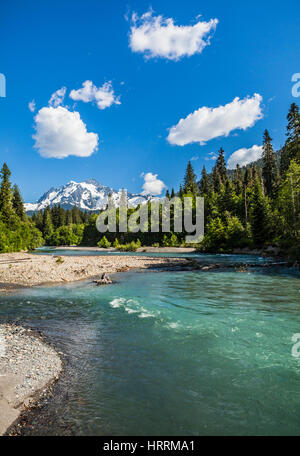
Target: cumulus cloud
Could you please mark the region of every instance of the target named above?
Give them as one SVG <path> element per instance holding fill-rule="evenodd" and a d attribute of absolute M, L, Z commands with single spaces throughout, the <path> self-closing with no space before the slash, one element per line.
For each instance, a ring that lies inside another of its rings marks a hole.
<path fill-rule="evenodd" d="M 34 147 L 36 148 L 42 157 L 51 158 L 64 158 L 71 155 L 81 157 L 89 157 L 98 147 L 98 135 L 91 132 L 87 132 L 86 126 L 82 120 L 78 112 L 71 112 L 66 108 L 61 106 L 55 107 L 50 106 L 41 108 L 35 117 L 35 127 L 36 132 L 33 136 L 35 143 Z"/>
<path fill-rule="evenodd" d="M 31 112 L 34 112 L 36 108 L 35 100 L 32 100 L 32 101 L 28 103 L 28 107 Z"/>
<path fill-rule="evenodd" d="M 143 189 L 142 195 L 152 195 L 157 196 L 161 194 L 163 190 L 166 186 L 163 181 L 157 178 L 158 174 L 153 174 L 149 172 L 145 174 L 143 172 L 142 176 L 144 179 L 144 183 L 142 187 Z"/>
<path fill-rule="evenodd" d="M 62 88 L 53 93 L 49 101 L 49 105 L 55 108 L 57 107 L 63 103 L 66 92 L 66 87 L 62 87 Z"/>
<path fill-rule="evenodd" d="M 176 26 L 172 18 L 165 18 L 160 15 L 154 17 L 151 10 L 139 17 L 135 12 L 132 16 L 132 23 L 129 36 L 129 45 L 132 51 L 144 53 L 146 58 L 151 58 L 160 57 L 175 61 L 185 56 L 190 56 L 201 53 L 206 46 L 210 44 L 210 34 L 215 30 L 218 23 L 218 19 L 212 19 L 208 22 L 200 21 L 191 26 Z"/>
<path fill-rule="evenodd" d="M 240 166 L 244 166 L 248 164 L 261 158 L 262 156 L 263 148 L 264 147 L 255 145 L 250 148 L 243 148 L 236 151 L 229 157 L 227 165 L 228 169 L 234 169 L 238 163 Z"/>
<path fill-rule="evenodd" d="M 76 101 L 91 102 L 96 102 L 98 108 L 102 110 L 109 107 L 113 104 L 121 104 L 119 98 L 115 96 L 111 81 L 105 83 L 100 87 L 95 86 L 92 81 L 86 80 L 88 81 L 83 82 L 83 87 L 77 90 L 72 90 L 70 93 L 70 98 Z"/>
<path fill-rule="evenodd" d="M 211 139 L 223 136 L 228 136 L 233 131 L 239 129 L 245 130 L 255 124 L 255 122 L 263 117 L 261 103 L 263 98 L 258 94 L 254 94 L 254 96 L 241 99 L 237 97 L 230 103 L 216 108 L 203 107 L 190 114 L 185 118 L 180 120 L 177 125 L 170 128 L 169 134 L 167 140 L 172 144 L 183 146 L 192 143 L 198 143 L 203 146 Z"/>

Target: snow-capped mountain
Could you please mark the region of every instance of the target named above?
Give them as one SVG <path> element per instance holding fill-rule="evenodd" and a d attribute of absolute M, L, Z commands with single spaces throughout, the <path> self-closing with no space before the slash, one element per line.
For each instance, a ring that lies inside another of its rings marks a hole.
<path fill-rule="evenodd" d="M 56 205 L 60 205 L 66 209 L 76 206 L 80 209 L 84 210 L 93 211 L 104 209 L 106 207 L 108 200 L 108 196 L 111 194 L 115 206 L 118 207 L 122 191 L 122 190 L 117 191 L 107 186 L 102 185 L 94 179 L 87 180 L 89 181 L 79 182 L 71 181 L 65 185 L 57 188 L 52 188 L 47 192 L 35 203 L 26 203 L 25 206 L 27 213 L 44 209 L 48 206 L 52 207 Z M 128 207 L 135 207 L 148 201 L 150 197 L 139 194 L 135 194 L 127 193 L 128 203 Z"/>

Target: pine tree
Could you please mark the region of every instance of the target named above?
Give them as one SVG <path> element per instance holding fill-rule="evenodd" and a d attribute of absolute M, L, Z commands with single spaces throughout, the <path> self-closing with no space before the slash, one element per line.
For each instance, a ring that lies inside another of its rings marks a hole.
<path fill-rule="evenodd" d="M 269 134 L 268 130 L 265 130 L 263 138 L 263 152 L 262 156 L 263 164 L 262 173 L 265 191 L 267 196 L 274 196 L 277 182 L 278 173 L 278 169 L 275 155 L 272 144 L 272 139 Z"/>
<path fill-rule="evenodd" d="M 213 186 L 215 192 L 218 193 L 221 191 L 221 187 L 226 184 L 227 179 L 226 162 L 225 164 L 224 151 L 222 147 L 219 150 L 219 154 L 212 172 Z"/>
<path fill-rule="evenodd" d="M 299 107 L 294 103 L 292 103 L 287 118 L 288 122 L 287 129 L 287 139 L 284 147 L 281 152 L 281 156 L 280 169 L 282 176 L 287 170 L 292 160 L 294 160 L 300 164 L 300 120 Z"/>
<path fill-rule="evenodd" d="M 74 206 L 71 211 L 72 215 L 72 220 L 74 224 L 81 224 L 82 222 L 81 213 L 77 206 Z"/>
<path fill-rule="evenodd" d="M 54 228 L 53 230 L 53 225 L 51 215 L 50 207 L 49 206 L 44 210 L 43 219 L 43 234 L 46 241 L 48 241 L 53 234 Z"/>
<path fill-rule="evenodd" d="M 2 215 L 2 218 L 5 223 L 9 222 L 11 218 L 14 214 L 13 204 L 13 200 L 11 187 L 10 178 L 11 173 L 6 163 L 5 162 L 0 172 L 2 180 L 0 187 L 0 211 Z"/>
<path fill-rule="evenodd" d="M 73 220 L 72 213 L 69 209 L 66 212 L 66 225 L 71 225 L 73 224 Z"/>
<path fill-rule="evenodd" d="M 12 200 L 13 208 L 20 219 L 24 221 L 26 219 L 26 215 L 24 205 L 19 189 L 17 185 L 14 185 L 13 188 L 13 195 Z"/>
<path fill-rule="evenodd" d="M 236 194 L 238 195 L 242 192 L 243 188 L 243 176 L 242 171 L 238 163 L 236 166 L 236 169 L 234 175 L 234 182 Z"/>
<path fill-rule="evenodd" d="M 214 192 L 219 193 L 221 189 L 222 183 L 221 176 L 220 176 L 218 168 L 215 165 L 212 172 L 212 174 L 213 188 Z"/>
<path fill-rule="evenodd" d="M 198 186 L 196 180 L 196 174 L 195 176 L 194 170 L 191 164 L 191 161 L 189 161 L 187 167 L 184 179 L 184 193 L 189 193 L 198 194 Z"/>
<path fill-rule="evenodd" d="M 210 185 L 209 178 L 205 167 L 204 165 L 202 171 L 201 175 L 201 179 L 199 187 L 201 196 L 202 195 L 208 195 L 210 192 Z"/>
<path fill-rule="evenodd" d="M 215 167 L 216 167 L 222 183 L 225 184 L 227 179 L 226 163 L 225 162 L 224 151 L 222 147 L 219 150 L 219 154 L 217 159 L 216 162 Z"/>
<path fill-rule="evenodd" d="M 59 204 L 58 207 L 58 212 L 59 226 L 63 226 L 66 225 L 66 212 Z"/>
<path fill-rule="evenodd" d="M 271 236 L 272 234 L 272 223 L 271 212 L 269 204 L 267 198 L 263 194 L 261 184 L 259 180 L 260 179 L 256 179 L 254 185 L 253 195 L 251 203 L 251 220 L 252 234 L 254 242 L 257 247 L 261 247 L 263 245 L 267 242 L 272 240 Z"/>
<path fill-rule="evenodd" d="M 224 215 L 225 211 L 232 213 L 234 209 L 234 200 L 235 196 L 234 187 L 231 181 L 227 180 L 225 185 L 224 194 L 223 192 L 221 207 L 222 205 L 222 212 Z"/>

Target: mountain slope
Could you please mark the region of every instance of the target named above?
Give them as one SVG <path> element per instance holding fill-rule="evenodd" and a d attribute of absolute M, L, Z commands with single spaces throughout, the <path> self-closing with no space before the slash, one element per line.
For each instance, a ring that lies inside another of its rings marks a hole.
<path fill-rule="evenodd" d="M 32 212 L 44 209 L 48 206 L 52 207 L 56 205 L 61 205 L 64 209 L 69 209 L 75 206 L 82 210 L 93 211 L 104 209 L 107 204 L 109 194 L 110 193 L 116 207 L 119 205 L 120 198 L 122 191 L 116 191 L 109 187 L 101 184 L 93 179 L 82 182 L 71 181 L 65 185 L 57 188 L 52 188 L 47 192 L 35 203 L 26 203 L 25 206 L 27 212 Z M 146 203 L 150 197 L 139 194 L 134 194 L 128 193 L 128 207 L 135 207 L 140 204 Z"/>

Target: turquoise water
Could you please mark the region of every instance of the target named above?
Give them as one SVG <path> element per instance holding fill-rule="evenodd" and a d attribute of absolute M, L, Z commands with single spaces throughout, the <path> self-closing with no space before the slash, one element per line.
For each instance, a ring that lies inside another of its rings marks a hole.
<path fill-rule="evenodd" d="M 223 265 L 235 263 L 252 263 L 262 264 L 268 262 L 272 262 L 273 258 L 264 258 L 258 255 L 243 255 L 221 254 L 205 254 L 194 252 L 181 253 L 143 252 L 127 252 L 98 250 L 89 250 L 88 248 L 85 250 L 74 250 L 66 248 L 60 249 L 53 247 L 42 247 L 37 249 L 33 253 L 39 255 L 49 255 L 72 256 L 105 256 L 109 255 L 120 256 L 138 256 L 161 257 L 182 257 L 195 258 L 198 262 L 209 263 L 218 263 Z"/>
<path fill-rule="evenodd" d="M 283 434 L 300 435 L 300 360 L 291 355 L 293 333 L 300 333 L 300 276 L 287 270 L 258 270 L 247 273 L 228 271 L 196 272 L 132 272 L 115 275 L 116 283 L 106 287 L 95 287 L 87 282 L 61 286 L 31 289 L 0 298 L 0 319 L 19 322 L 41 329 L 66 354 L 67 364 L 66 376 L 58 385 L 58 392 L 38 417 L 33 418 L 33 428 L 28 433 L 52 434 L 125 435 L 275 435 Z"/>

